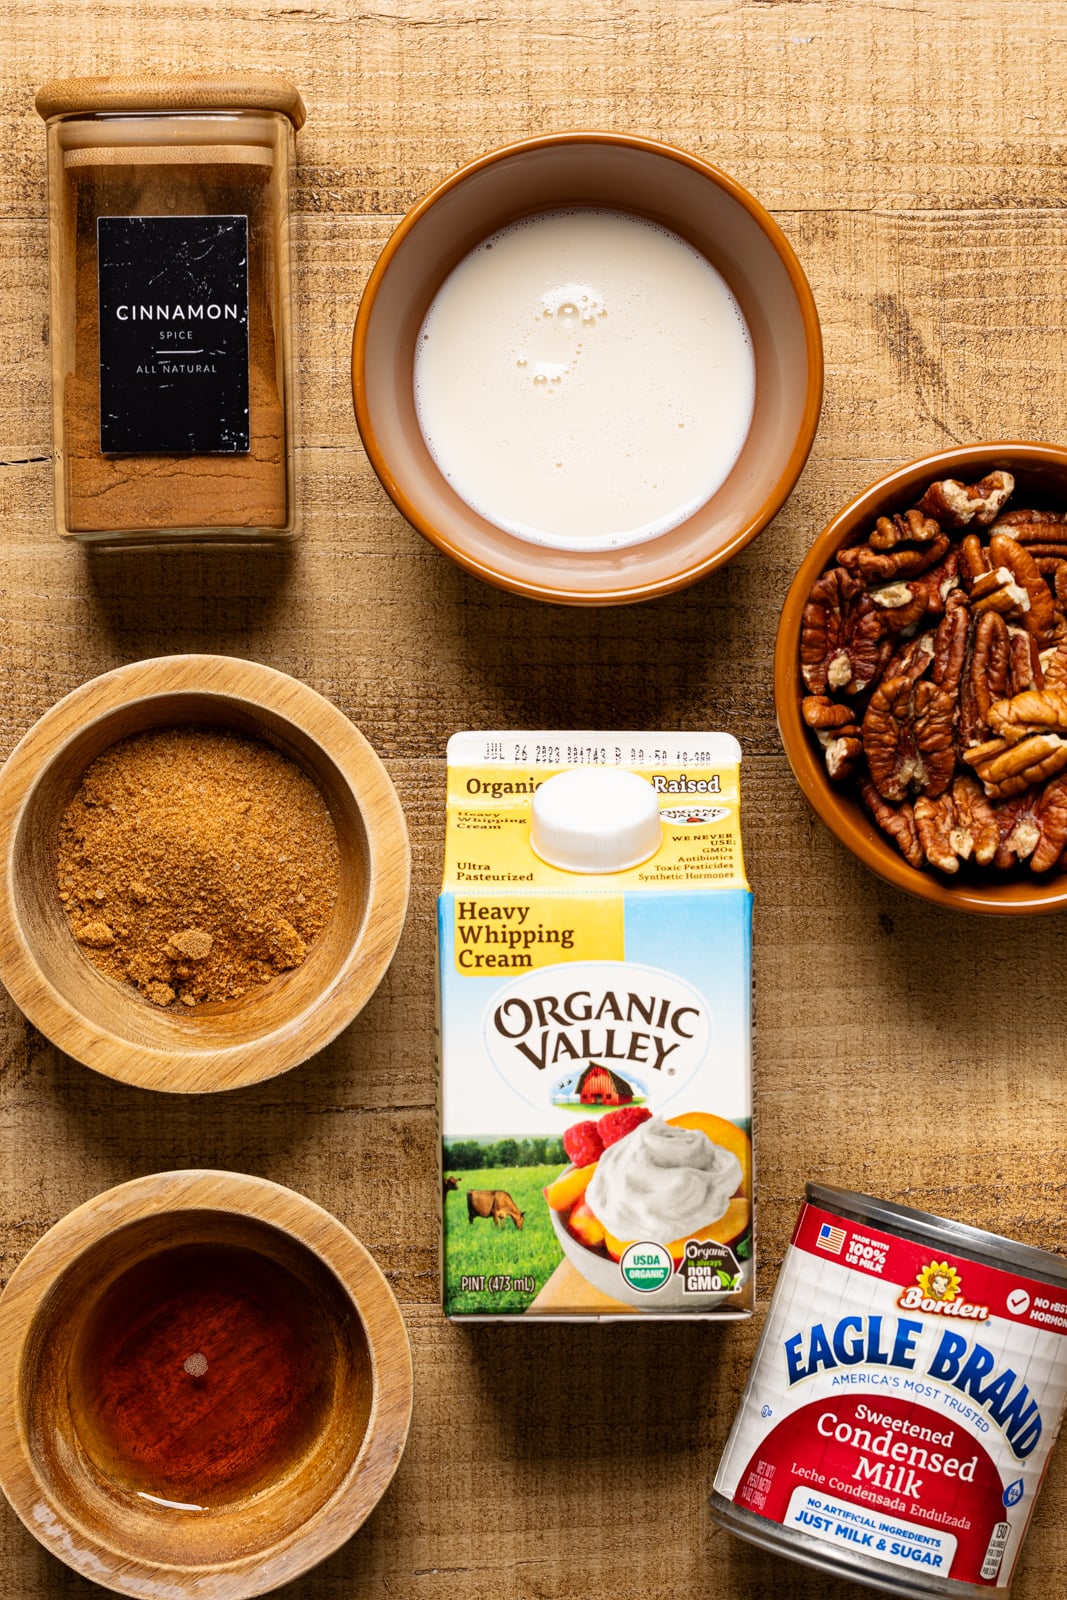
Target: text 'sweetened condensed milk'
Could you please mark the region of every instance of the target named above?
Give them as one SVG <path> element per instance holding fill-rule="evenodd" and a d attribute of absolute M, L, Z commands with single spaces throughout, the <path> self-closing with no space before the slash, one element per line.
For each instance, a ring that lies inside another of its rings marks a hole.
<path fill-rule="evenodd" d="M 504 228 L 479 244 L 452 272 L 434 298 L 418 335 L 414 373 L 417 416 L 434 461 L 460 497 L 488 521 L 520 538 L 566 550 L 601 550 L 644 542 L 680 524 L 715 494 L 735 464 L 752 422 L 756 367 L 749 333 L 736 298 L 715 268 L 679 235 L 641 217 L 609 209 L 577 208 L 534 215 Z"/>
<path fill-rule="evenodd" d="M 449 744 L 446 862 L 438 913 L 444 1213 L 443 1301 L 450 1316 L 748 1316 L 752 1308 L 751 1012 L 751 895 L 744 876 L 739 825 L 739 746 L 726 734 L 493 733 L 456 735 Z"/>
<path fill-rule="evenodd" d="M 1007 1590 L 1063 1412 L 1067 1387 L 1067 1265 L 1056 1256 L 934 1216 L 812 1183 L 779 1279 L 752 1370 L 715 1482 L 711 1513 L 725 1526 L 756 1543 L 894 1594 L 960 1596 Z"/>

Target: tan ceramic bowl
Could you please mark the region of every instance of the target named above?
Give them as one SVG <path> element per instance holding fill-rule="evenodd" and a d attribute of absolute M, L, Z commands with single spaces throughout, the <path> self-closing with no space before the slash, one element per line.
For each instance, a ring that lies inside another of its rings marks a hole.
<path fill-rule="evenodd" d="M 347 1540 L 375 1507 L 399 1464 L 409 1428 L 412 1396 L 411 1358 L 404 1323 L 390 1288 L 365 1248 L 336 1219 L 302 1196 L 265 1180 L 227 1172 L 170 1172 L 136 1180 L 97 1196 L 58 1222 L 20 1262 L 0 1300 L 0 1483 L 15 1511 L 43 1546 L 96 1585 L 147 1600 L 240 1600 L 265 1593 L 305 1572 Z"/>
<path fill-rule="evenodd" d="M 1006 915 L 1054 911 L 1067 907 L 1067 874 L 1056 872 L 1037 876 L 1024 869 L 1006 875 L 989 868 L 987 877 L 961 871 L 958 882 L 932 870 L 914 870 L 871 820 L 857 794 L 829 780 L 821 753 L 801 719 L 800 701 L 804 691 L 798 662 L 802 611 L 815 579 L 834 563 L 835 554 L 841 547 L 865 541 L 879 516 L 911 507 L 929 483 L 948 476 L 972 483 L 994 469 L 1006 469 L 1016 477 L 1011 504 L 1067 508 L 1067 448 L 1047 444 L 1006 442 L 973 445 L 930 455 L 903 466 L 876 482 L 844 508 L 815 540 L 790 587 L 782 611 L 775 649 L 774 694 L 779 730 L 793 773 L 814 810 L 840 841 L 869 868 L 890 883 L 932 903 L 955 910 Z"/>
<path fill-rule="evenodd" d="M 822 400 L 822 355 L 818 316 L 806 278 L 782 231 L 758 202 L 730 177 L 696 157 L 653 140 L 609 133 L 573 132 L 526 140 L 489 153 L 453 174 L 414 207 L 396 230 L 372 272 L 358 312 L 353 341 L 352 374 L 357 423 L 371 462 L 388 494 L 414 527 L 466 569 L 503 588 L 544 600 L 585 605 L 633 602 L 680 589 L 728 560 L 769 522 L 791 491 L 811 448 Z M 481 518 L 456 495 L 429 455 L 417 422 L 412 379 L 417 332 L 434 296 L 449 272 L 484 237 L 522 216 L 568 206 L 614 207 L 647 217 L 681 234 L 721 272 L 741 306 L 751 332 L 756 364 L 755 416 L 743 451 L 724 485 L 680 526 L 632 548 L 590 552 L 559 551 L 518 539 Z"/>
<path fill-rule="evenodd" d="M 201 1092 L 239 1087 L 285 1072 L 323 1047 L 357 1016 L 388 967 L 403 924 L 408 896 L 409 852 L 403 813 L 388 775 L 369 744 L 341 712 L 309 687 L 268 667 L 228 657 L 186 655 L 131 664 L 86 683 L 55 705 L 22 739 L 0 772 L 0 980 L 32 1023 L 61 1049 L 107 1077 L 157 1090 Z M 331 918 L 301 965 L 238 1000 L 187 1008 L 159 1008 L 93 966 L 73 937 L 58 898 L 55 864 L 59 822 L 87 767 L 107 746 L 144 729 L 194 723 L 221 726 L 270 742 L 301 765 L 323 793 L 335 823 L 341 855 L 341 890 Z"/>

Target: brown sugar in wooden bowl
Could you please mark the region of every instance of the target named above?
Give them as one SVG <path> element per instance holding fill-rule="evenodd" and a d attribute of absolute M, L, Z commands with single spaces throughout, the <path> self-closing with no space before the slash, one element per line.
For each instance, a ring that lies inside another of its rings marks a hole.
<path fill-rule="evenodd" d="M 375 1507 L 401 1461 L 412 1412 L 412 1367 L 406 1329 L 391 1289 L 367 1251 L 340 1222 L 305 1197 L 265 1180 L 229 1172 L 187 1171 L 145 1176 L 95 1197 L 61 1220 L 25 1255 L 0 1298 L 0 1485 L 17 1514 L 43 1546 L 86 1578 L 115 1592 L 152 1599 L 240 1600 L 268 1592 L 306 1572 L 349 1538 Z"/>
<path fill-rule="evenodd" d="M 89 681 L 59 702 L 24 736 L 0 772 L 0 979 L 31 1022 L 60 1048 L 105 1076 L 151 1089 L 195 1093 L 239 1087 L 285 1072 L 318 1051 L 351 1022 L 375 990 L 392 957 L 406 914 L 410 854 L 404 817 L 389 775 L 367 741 L 337 708 L 303 683 L 268 667 L 228 657 L 185 655 L 138 662 Z M 187 1007 L 154 1005 L 130 985 L 98 971 L 76 941 L 59 897 L 55 870 L 61 821 L 89 765 L 106 749 L 145 730 L 199 725 L 243 735 L 272 745 L 309 775 L 326 801 L 338 840 L 341 889 L 329 918 L 301 964 L 240 997 Z"/>
<path fill-rule="evenodd" d="M 1053 444 L 1007 441 L 952 448 L 905 464 L 872 484 L 840 511 L 813 542 L 790 587 L 781 612 L 774 658 L 774 698 L 779 731 L 793 774 L 813 809 L 838 840 L 872 871 L 896 887 L 943 908 L 980 914 L 1015 915 L 1051 912 L 1067 908 L 1067 874 L 1057 871 L 1036 875 L 1023 868 L 1001 873 L 989 867 L 985 881 L 960 873 L 959 880 L 911 866 L 869 816 L 854 785 L 830 781 L 822 755 L 801 717 L 801 701 L 806 692 L 801 678 L 799 648 L 804 607 L 816 578 L 833 566 L 838 549 L 866 541 L 878 518 L 913 506 L 932 482 L 949 478 L 972 484 L 996 469 L 1010 472 L 1016 481 L 1011 505 L 1067 509 L 1067 448 Z"/>

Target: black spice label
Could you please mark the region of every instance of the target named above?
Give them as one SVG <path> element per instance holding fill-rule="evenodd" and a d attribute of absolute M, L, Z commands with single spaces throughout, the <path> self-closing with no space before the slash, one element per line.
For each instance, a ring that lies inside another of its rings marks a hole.
<path fill-rule="evenodd" d="M 248 218 L 242 214 L 186 217 L 98 217 L 101 453 L 233 453 L 249 451 Z"/>

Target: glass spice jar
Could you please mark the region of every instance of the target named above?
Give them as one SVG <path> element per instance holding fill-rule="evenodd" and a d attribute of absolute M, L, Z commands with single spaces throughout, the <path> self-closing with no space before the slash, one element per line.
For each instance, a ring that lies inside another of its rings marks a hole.
<path fill-rule="evenodd" d="M 111 544 L 282 539 L 296 532 L 293 476 L 288 197 L 294 134 L 307 116 L 298 89 L 282 78 L 90 78 L 50 81 L 36 95 L 36 108 L 47 124 L 56 529 L 64 537 Z"/>

